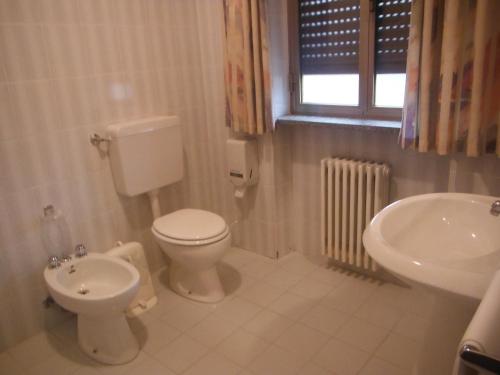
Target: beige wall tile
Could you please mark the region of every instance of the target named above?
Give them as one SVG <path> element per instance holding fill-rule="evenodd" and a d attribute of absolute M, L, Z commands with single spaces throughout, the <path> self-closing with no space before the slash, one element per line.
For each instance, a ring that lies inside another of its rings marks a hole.
<path fill-rule="evenodd" d="M 83 27 L 75 25 L 61 25 L 51 24 L 42 28 L 45 35 L 47 52 L 52 76 L 57 77 L 80 76 L 91 73 L 90 65 L 87 59 L 88 55 L 88 40 Z"/>
<path fill-rule="evenodd" d="M 40 8 L 39 1 L 35 0 L 0 0 L 0 23 L 11 23 L 32 22 L 37 22 L 40 18 Z"/>
<path fill-rule="evenodd" d="M 41 26 L 34 24 L 23 24 L 21 25 L 0 25 L 0 48 L 7 81 L 8 80 L 13 81 L 45 78 L 49 76 L 49 70 Z"/>

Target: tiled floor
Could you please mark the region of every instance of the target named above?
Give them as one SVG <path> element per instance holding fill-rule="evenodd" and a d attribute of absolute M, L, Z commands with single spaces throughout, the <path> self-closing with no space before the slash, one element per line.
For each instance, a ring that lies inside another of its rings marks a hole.
<path fill-rule="evenodd" d="M 23 374 L 126 375 L 170 375 L 174 374 L 201 375 L 261 374 L 270 375 L 293 374 L 315 375 L 326 374 L 348 375 L 352 374 L 373 375 L 409 374 L 417 354 L 431 303 L 426 297 L 413 290 L 382 283 L 341 271 L 316 266 L 298 254 L 292 254 L 278 261 L 270 260 L 239 249 L 232 249 L 221 262 L 220 273 L 229 296 L 219 305 L 209 305 L 192 302 L 169 291 L 165 285 L 166 270 L 154 276 L 159 303 L 153 310 L 130 322 L 142 346 L 139 356 L 131 363 L 121 366 L 102 366 L 88 359 L 79 351 L 76 340 L 75 320 L 68 321 L 50 332 L 40 334 L 0 354 L 0 374 L 11 375 Z"/>

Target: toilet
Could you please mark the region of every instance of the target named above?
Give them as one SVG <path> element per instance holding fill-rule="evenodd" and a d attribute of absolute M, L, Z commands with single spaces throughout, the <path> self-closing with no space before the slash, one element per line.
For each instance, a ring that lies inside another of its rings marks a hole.
<path fill-rule="evenodd" d="M 106 129 L 110 140 L 109 147 L 110 163 L 116 190 L 122 195 L 130 197 L 145 193 L 149 196 L 154 220 L 152 227 L 152 232 L 156 241 L 162 250 L 171 260 L 169 271 L 169 284 L 172 290 L 180 295 L 193 300 L 208 303 L 220 302 L 225 296 L 216 268 L 217 263 L 229 248 L 231 241 L 230 230 L 223 218 L 214 213 L 203 210 L 187 208 L 166 214 L 162 216 L 159 201 L 159 188 L 182 181 L 184 172 L 181 127 L 177 116 L 147 118 L 125 123 L 111 125 Z"/>
<path fill-rule="evenodd" d="M 221 301 L 225 295 L 216 268 L 216 264 L 230 246 L 231 238 L 229 229 L 223 218 L 211 212 L 195 209 L 182 209 L 155 219 L 152 228 L 153 235 L 163 251 L 172 260 L 169 270 L 169 283 L 172 290 L 181 295 L 194 300 L 207 303 L 213 303 Z"/>

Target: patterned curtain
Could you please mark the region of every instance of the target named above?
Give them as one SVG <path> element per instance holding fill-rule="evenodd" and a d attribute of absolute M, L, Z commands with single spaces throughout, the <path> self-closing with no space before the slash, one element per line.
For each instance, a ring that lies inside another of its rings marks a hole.
<path fill-rule="evenodd" d="M 267 131 L 273 131 L 268 43 L 268 32 L 267 23 L 266 0 L 224 0 L 226 45 L 225 50 L 226 123 L 235 131 L 251 134 L 262 134 Z"/>
<path fill-rule="evenodd" d="M 477 156 L 483 153 L 495 153 L 500 156 L 500 0 L 413 0 L 407 64 L 407 84 L 400 141 L 403 148 L 415 148 L 422 152 L 433 149 L 443 156 L 452 152 L 464 152 L 469 156 Z"/>

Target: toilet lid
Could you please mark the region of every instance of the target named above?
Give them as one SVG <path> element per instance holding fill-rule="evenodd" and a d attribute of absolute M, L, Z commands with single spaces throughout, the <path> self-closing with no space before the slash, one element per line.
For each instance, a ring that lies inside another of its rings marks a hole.
<path fill-rule="evenodd" d="M 211 238 L 219 235 L 225 231 L 227 226 L 223 218 L 216 214 L 207 211 L 196 209 L 182 209 L 163 216 L 155 220 L 152 227 L 159 233 L 167 237 L 180 240 L 191 241 L 201 240 Z"/>

